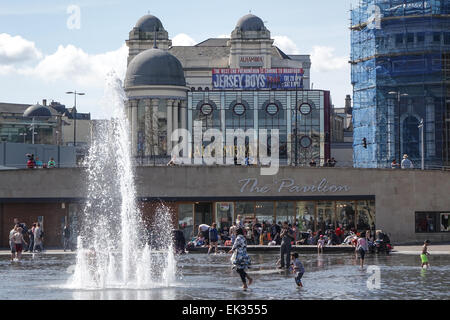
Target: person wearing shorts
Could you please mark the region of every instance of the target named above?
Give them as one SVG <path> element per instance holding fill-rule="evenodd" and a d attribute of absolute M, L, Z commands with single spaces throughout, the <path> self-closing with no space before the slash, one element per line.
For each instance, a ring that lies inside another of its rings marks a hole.
<path fill-rule="evenodd" d="M 425 240 L 424 244 L 422 248 L 422 252 L 420 256 L 421 258 L 421 262 L 422 262 L 421 266 L 423 269 L 425 265 L 427 269 L 429 266 L 428 256 L 429 254 L 427 250 L 430 243 L 430 241 L 429 240 Z"/>
<path fill-rule="evenodd" d="M 365 233 L 361 232 L 362 235 L 357 241 L 356 251 L 359 253 L 360 257 L 360 262 L 361 268 L 363 268 L 364 262 L 365 253 L 369 250 L 368 247 L 368 241 L 366 237 L 366 233 L 364 232 Z"/>
<path fill-rule="evenodd" d="M 296 275 L 295 278 L 295 282 L 299 287 L 303 287 L 302 281 L 301 280 L 304 274 L 305 270 L 302 263 L 301 262 L 298 257 L 299 257 L 297 252 L 295 252 L 291 254 L 292 266 L 292 272 L 297 274 Z"/>
<path fill-rule="evenodd" d="M 23 230 L 21 227 L 17 227 L 13 235 L 12 234 L 12 239 L 14 243 L 16 253 L 16 257 L 18 261 L 20 261 L 23 249 L 23 245 L 25 244 L 26 246 L 26 243 L 23 237 Z"/>
<path fill-rule="evenodd" d="M 11 252 L 11 259 L 9 260 L 13 261 L 15 257 L 16 253 L 15 242 L 14 244 L 13 237 L 14 233 L 15 233 L 18 226 L 16 224 L 13 229 L 10 232 L 9 237 L 9 241 Z"/>

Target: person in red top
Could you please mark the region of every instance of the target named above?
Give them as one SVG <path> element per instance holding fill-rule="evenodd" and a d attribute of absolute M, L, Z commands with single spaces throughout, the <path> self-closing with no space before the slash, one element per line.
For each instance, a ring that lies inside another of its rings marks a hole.
<path fill-rule="evenodd" d="M 27 168 L 31 168 L 31 169 L 35 168 L 35 167 L 36 163 L 35 165 L 34 155 L 30 155 L 28 154 Z"/>
<path fill-rule="evenodd" d="M 344 233 L 342 229 L 342 225 L 341 224 L 336 228 L 335 233 L 338 238 L 339 238 L 339 239 L 341 243 L 343 241 L 343 237 Z"/>

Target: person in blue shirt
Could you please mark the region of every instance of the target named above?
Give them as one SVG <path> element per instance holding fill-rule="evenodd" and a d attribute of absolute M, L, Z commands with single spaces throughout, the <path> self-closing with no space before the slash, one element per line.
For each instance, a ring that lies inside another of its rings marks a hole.
<path fill-rule="evenodd" d="M 209 254 L 214 246 L 215 250 L 215 252 L 216 254 L 218 250 L 217 249 L 218 239 L 219 241 L 218 231 L 216 227 L 216 223 L 214 222 L 209 229 L 209 245 L 208 254 Z"/>
<path fill-rule="evenodd" d="M 301 279 L 302 278 L 305 271 L 305 270 L 302 263 L 301 262 L 298 257 L 298 253 L 296 252 L 295 252 L 291 254 L 291 256 L 292 264 L 291 269 L 293 273 L 296 273 L 295 280 L 297 286 L 302 287 L 303 285 Z"/>

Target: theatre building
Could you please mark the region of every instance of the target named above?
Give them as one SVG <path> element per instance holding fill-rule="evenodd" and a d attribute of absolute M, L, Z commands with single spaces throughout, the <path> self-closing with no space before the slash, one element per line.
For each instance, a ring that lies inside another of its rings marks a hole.
<path fill-rule="evenodd" d="M 200 121 L 203 133 L 209 129 L 219 129 L 223 134 L 222 145 L 235 145 L 234 141 L 227 141 L 225 132 L 230 129 L 255 130 L 254 139 L 259 142 L 261 129 L 267 131 L 267 141 L 260 141 L 271 146 L 273 130 L 279 130 L 279 159 L 282 164 L 306 165 L 313 159 L 319 164 L 330 158 L 330 119 L 331 97 L 328 90 L 311 90 L 310 85 L 310 72 L 311 64 L 309 55 L 288 55 L 274 45 L 269 32 L 259 17 L 249 14 L 238 21 L 229 38 L 211 38 L 193 46 L 173 46 L 160 20 L 152 15 L 143 16 L 131 31 L 127 44 L 129 48 L 128 66 L 124 86 L 128 98 L 127 113 L 130 123 L 133 154 L 141 164 L 145 164 L 168 161 L 177 138 L 168 139 L 176 129 L 186 129 L 192 138 L 195 121 Z M 193 146 L 189 154 L 177 154 L 177 156 L 193 157 L 196 150 Z M 194 144 L 191 137 L 184 142 Z M 258 164 L 258 157 L 253 157 L 252 161 Z"/>

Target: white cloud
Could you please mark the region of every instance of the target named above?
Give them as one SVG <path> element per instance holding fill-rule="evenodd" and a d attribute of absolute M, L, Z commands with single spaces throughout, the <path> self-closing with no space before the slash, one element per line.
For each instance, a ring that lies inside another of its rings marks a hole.
<path fill-rule="evenodd" d="M 220 34 L 222 35 L 219 35 L 215 38 L 230 38 L 230 34 Z"/>
<path fill-rule="evenodd" d="M 13 37 L 7 34 L 0 34 L 0 75 L 16 74 L 35 77 L 46 82 L 52 82 L 66 80 L 75 82 L 76 84 L 103 87 L 106 76 L 109 72 L 114 71 L 122 80 L 125 76 L 127 64 L 128 48 L 124 43 L 119 49 L 99 54 L 88 54 L 80 48 L 70 45 L 64 46 L 60 45 L 54 53 L 44 56 L 35 46 L 34 42 L 29 41 L 19 36 Z M 28 60 L 35 60 L 33 65 L 15 65 L 14 62 L 23 62 Z"/>
<path fill-rule="evenodd" d="M 198 43 L 192 38 L 186 34 L 182 33 L 178 34 L 172 39 L 172 45 L 175 46 L 193 46 Z"/>
<path fill-rule="evenodd" d="M 348 58 L 344 56 L 335 56 L 334 52 L 336 48 L 324 46 L 314 46 L 311 55 L 312 68 L 316 71 L 323 72 L 339 70 L 343 69 L 348 66 Z"/>
<path fill-rule="evenodd" d="M 12 36 L 5 33 L 0 33 L 0 65 L 6 65 L 18 62 L 22 62 L 30 60 L 40 59 L 42 57 L 42 53 L 36 48 L 34 42 L 26 40 L 20 36 Z"/>
<path fill-rule="evenodd" d="M 69 80 L 81 85 L 87 85 L 91 86 L 102 87 L 106 76 L 109 72 L 114 71 L 122 80 L 125 76 L 127 63 L 128 47 L 124 44 L 119 49 L 99 54 L 88 54 L 81 49 L 71 45 L 64 46 L 59 45 L 55 53 L 45 56 L 36 66 L 32 67 L 17 69 L 16 72 L 24 75 L 37 77 L 47 82 L 53 82 L 61 80 Z"/>
<path fill-rule="evenodd" d="M 300 51 L 296 45 L 289 37 L 285 36 L 273 36 L 274 41 L 274 45 L 281 49 L 281 50 L 287 54 L 298 54 L 301 52 Z"/>

